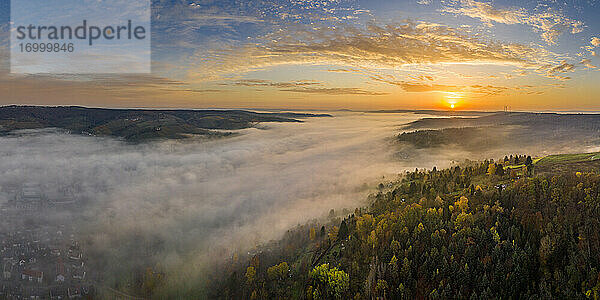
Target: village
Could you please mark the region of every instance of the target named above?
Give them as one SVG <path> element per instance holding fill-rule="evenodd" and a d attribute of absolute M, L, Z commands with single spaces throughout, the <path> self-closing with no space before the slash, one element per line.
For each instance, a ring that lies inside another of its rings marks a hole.
<path fill-rule="evenodd" d="M 72 197 L 64 197 L 65 201 L 50 201 L 37 185 L 31 184 L 24 184 L 16 189 L 9 190 L 7 201 L 1 204 L 0 215 L 0 299 L 73 299 L 94 297 L 94 286 L 90 283 L 85 254 L 72 228 L 67 225 L 41 222 L 35 222 L 43 215 L 54 209 L 64 209 L 65 204 L 72 205 L 76 204 Z"/>

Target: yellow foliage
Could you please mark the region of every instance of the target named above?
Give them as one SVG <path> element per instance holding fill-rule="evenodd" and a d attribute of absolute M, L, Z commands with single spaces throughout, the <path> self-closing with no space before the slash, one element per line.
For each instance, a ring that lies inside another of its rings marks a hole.
<path fill-rule="evenodd" d="M 372 227 L 373 221 L 373 217 L 369 214 L 365 214 L 357 218 L 356 225 L 356 227 L 358 232 L 364 234 L 364 235 L 368 234 L 368 233 Z"/>
<path fill-rule="evenodd" d="M 271 280 L 284 280 L 287 276 L 289 272 L 289 265 L 285 262 L 281 262 L 280 264 L 272 266 L 267 269 L 267 277 Z"/>
<path fill-rule="evenodd" d="M 337 226 L 333 226 L 329 231 L 328 235 L 330 240 L 336 240 L 338 234 L 339 228 Z"/>
<path fill-rule="evenodd" d="M 490 231 L 495 242 L 498 243 L 500 242 L 500 237 L 497 231 L 495 226 L 491 228 Z"/>
<path fill-rule="evenodd" d="M 368 244 L 372 245 L 372 246 L 374 249 L 377 244 L 378 240 L 376 234 L 376 233 L 373 229 L 370 234 L 367 241 L 368 243 Z"/>
<path fill-rule="evenodd" d="M 247 270 L 245 275 L 248 284 L 252 284 L 254 280 L 256 273 L 256 271 L 254 267 L 250 266 L 251 267 L 247 267 Z"/>
<path fill-rule="evenodd" d="M 462 212 L 456 217 L 455 224 L 458 227 L 470 227 L 470 226 L 472 223 L 472 217 L 471 213 L 468 213 Z"/>
<path fill-rule="evenodd" d="M 495 175 L 496 171 L 496 165 L 494 163 L 490 163 L 488 167 L 487 174 L 490 175 Z"/>
<path fill-rule="evenodd" d="M 162 282 L 163 281 L 163 277 L 161 273 L 154 272 L 152 268 L 147 268 L 144 277 L 142 286 L 145 294 L 148 295 L 152 294 L 152 293 Z"/>
<path fill-rule="evenodd" d="M 466 212 L 469 208 L 468 202 L 469 200 L 465 196 L 461 196 L 459 200 L 454 203 L 455 207 L 459 207 L 457 208 L 464 212 L 465 210 Z"/>
<path fill-rule="evenodd" d="M 398 260 L 395 255 L 394 255 L 390 261 L 390 263 L 388 264 L 393 265 L 397 265 L 398 261 Z"/>

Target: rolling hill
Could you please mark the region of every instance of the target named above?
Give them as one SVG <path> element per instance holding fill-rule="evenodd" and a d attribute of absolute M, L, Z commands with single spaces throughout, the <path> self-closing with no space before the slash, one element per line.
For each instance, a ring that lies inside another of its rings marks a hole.
<path fill-rule="evenodd" d="M 479 151 L 492 149 L 501 145 L 507 147 L 518 148 L 522 145 L 536 145 L 541 148 L 567 146 L 575 144 L 586 145 L 596 145 L 600 138 L 600 114 L 566 114 L 544 113 L 506 113 L 502 112 L 478 117 L 425 118 L 406 124 L 402 129 L 406 131 L 398 136 L 398 141 L 420 148 L 434 148 L 443 146 L 454 145 L 469 151 Z"/>
<path fill-rule="evenodd" d="M 234 130 L 248 128 L 262 122 L 303 122 L 298 119 L 313 117 L 330 117 L 330 115 L 322 114 L 278 113 L 262 113 L 238 110 L 160 110 L 138 109 L 113 109 L 74 107 L 11 106 L 0 107 L 0 134 L 7 134 L 16 130 L 25 129 L 60 128 L 78 134 L 119 137 L 131 142 L 137 142 L 161 138 L 180 139 L 190 135 L 223 136 L 231 133 L 216 132 L 212 130 Z"/>

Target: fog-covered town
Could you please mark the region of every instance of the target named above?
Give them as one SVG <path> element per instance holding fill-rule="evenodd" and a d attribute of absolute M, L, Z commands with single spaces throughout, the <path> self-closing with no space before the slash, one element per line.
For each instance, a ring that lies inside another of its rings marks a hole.
<path fill-rule="evenodd" d="M 0 281 L 0 298 L 17 299 L 72 299 L 90 296 L 94 295 L 94 286 L 91 281 L 84 247 L 82 247 L 68 218 L 64 218 L 54 224 L 38 221 L 49 213 L 81 209 L 81 204 L 75 198 L 70 188 L 60 188 L 54 195 L 45 193 L 43 187 L 32 183 L 25 183 L 19 186 L 5 186 L 0 189 L 0 254 L 2 274 Z"/>

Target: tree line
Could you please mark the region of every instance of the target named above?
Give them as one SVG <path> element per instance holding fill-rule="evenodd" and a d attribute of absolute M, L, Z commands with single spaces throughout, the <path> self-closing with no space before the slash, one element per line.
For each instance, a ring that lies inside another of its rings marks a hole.
<path fill-rule="evenodd" d="M 529 172 L 515 176 L 506 168 L 508 164 L 523 164 L 532 170 L 531 156 L 512 156 L 498 162 L 490 161 L 472 162 L 442 170 L 416 170 L 405 174 L 389 188 L 381 186 L 378 192 L 370 196 L 369 207 L 359 208 L 342 219 L 331 216 L 328 224 L 307 224 L 290 231 L 274 246 L 227 270 L 225 276 L 215 281 L 212 297 L 226 299 L 506 299 L 598 299 L 600 295 L 600 176 L 595 172 L 566 172 L 536 176 Z"/>

